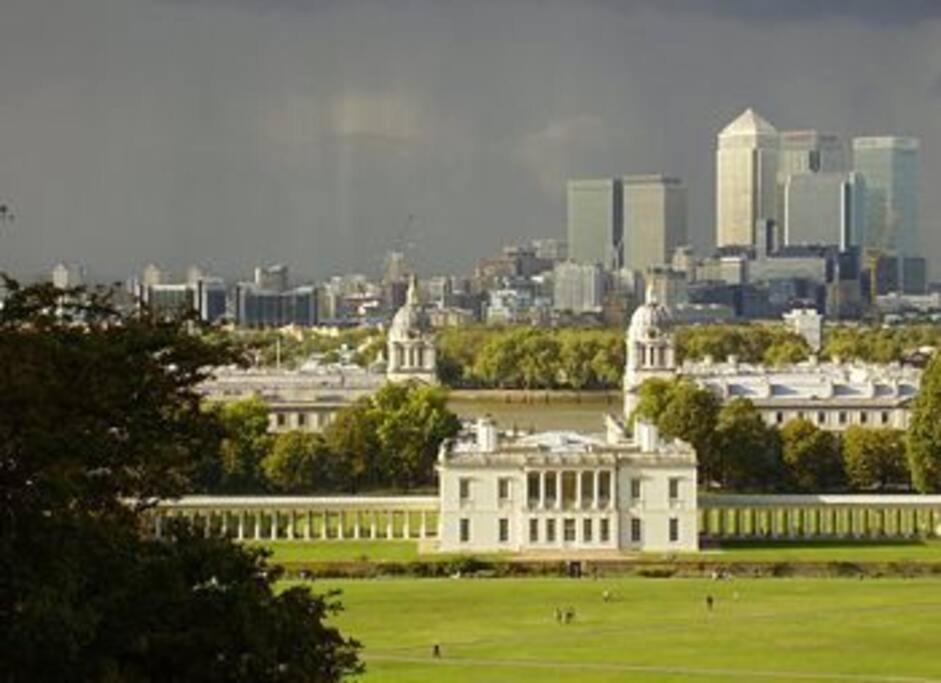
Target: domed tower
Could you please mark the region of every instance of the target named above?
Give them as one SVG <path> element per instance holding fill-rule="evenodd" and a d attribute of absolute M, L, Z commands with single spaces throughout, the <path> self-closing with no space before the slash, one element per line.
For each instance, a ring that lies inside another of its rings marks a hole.
<path fill-rule="evenodd" d="M 422 307 L 418 291 L 417 280 L 413 274 L 410 279 L 406 302 L 396 313 L 389 330 L 387 344 L 387 379 L 395 383 L 413 379 L 428 383 L 436 383 L 436 351 L 430 321 Z"/>
<path fill-rule="evenodd" d="M 639 387 L 649 378 L 673 379 L 676 369 L 675 349 L 672 334 L 672 317 L 668 309 L 657 301 L 652 288 L 648 288 L 645 303 L 638 307 L 633 314 L 627 333 L 626 344 L 626 365 L 624 375 L 624 402 L 625 420 L 629 420 L 637 405 Z"/>

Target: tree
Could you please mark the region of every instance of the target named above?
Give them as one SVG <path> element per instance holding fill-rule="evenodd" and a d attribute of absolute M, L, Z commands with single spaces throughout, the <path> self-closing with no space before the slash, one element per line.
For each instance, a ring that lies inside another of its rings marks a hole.
<path fill-rule="evenodd" d="M 380 445 L 378 439 L 378 416 L 372 409 L 372 400 L 368 397 L 362 397 L 350 406 L 341 409 L 323 432 L 327 446 L 334 455 L 343 461 L 345 470 L 348 474 L 348 486 L 350 491 L 355 493 L 365 486 L 380 480 L 382 472 L 379 461 Z"/>
<path fill-rule="evenodd" d="M 445 390 L 416 383 L 390 384 L 385 385 L 371 396 L 360 399 L 356 404 L 340 411 L 325 432 L 326 443 L 336 458 L 344 462 L 351 475 L 351 484 L 355 490 L 365 487 L 395 487 L 407 489 L 432 483 L 434 479 L 434 464 L 442 441 L 455 435 L 460 427 L 460 421 L 446 406 Z"/>
<path fill-rule="evenodd" d="M 383 473 L 383 482 L 390 482 L 396 486 L 406 488 L 431 484 L 434 480 L 434 468 L 440 445 L 446 439 L 455 436 L 460 428 L 460 421 L 446 406 L 446 392 L 439 388 L 415 383 L 398 384 L 387 384 L 373 396 L 373 404 L 376 415 L 377 431 L 383 463 L 387 469 Z"/>
<path fill-rule="evenodd" d="M 346 471 L 346 461 L 335 456 L 328 447 L 322 435 L 297 431 L 280 433 L 274 437 L 272 448 L 262 462 L 262 469 L 269 486 L 278 491 L 288 493 L 307 493 L 336 490 L 348 484 L 348 475 Z"/>
<path fill-rule="evenodd" d="M 153 500 L 189 491 L 203 452 L 218 453 L 221 431 L 215 412 L 203 410 L 196 387 L 211 366 L 237 360 L 229 348 L 211 346 L 178 323 L 160 322 L 143 313 L 125 316 L 112 309 L 105 295 L 74 290 L 65 292 L 46 285 L 26 288 L 7 282 L 10 293 L 0 314 L 0 621 L 0 657 L 5 681 L 252 681 L 335 681 L 358 670 L 357 645 L 324 621 L 338 606 L 334 599 L 295 589 L 277 595 L 272 584 L 278 574 L 265 565 L 263 554 L 246 550 L 227 541 L 199 538 L 181 524 L 172 529 L 166 542 L 141 536 Z"/>
<path fill-rule="evenodd" d="M 782 443 L 782 459 L 796 488 L 805 492 L 817 492 L 831 490 L 842 485 L 844 481 L 844 476 L 838 441 L 832 433 L 822 430 L 806 419 L 795 419 L 787 423 L 780 431 Z"/>
<path fill-rule="evenodd" d="M 919 392 L 913 403 L 907 439 L 907 452 L 913 486 L 920 492 L 924 493 L 941 491 L 941 355 L 935 353 L 922 375 Z"/>
<path fill-rule="evenodd" d="M 638 400 L 634 415 L 629 417 L 631 422 L 636 417 L 657 423 L 668 407 L 675 384 L 674 380 L 655 378 L 649 378 L 642 383 L 638 390 Z"/>
<path fill-rule="evenodd" d="M 876 428 L 869 428 L 853 425 L 844 432 L 842 447 L 844 468 L 850 485 L 858 489 L 884 488 L 889 485 L 904 485 L 911 481 L 906 458 L 904 432 L 899 430 Z"/>
<path fill-rule="evenodd" d="M 662 435 L 667 438 L 679 438 L 691 444 L 696 451 L 700 469 L 706 473 L 714 472 L 716 467 L 715 459 L 715 430 L 721 402 L 710 390 L 698 387 L 689 381 L 682 380 L 674 383 L 666 407 L 657 420 L 657 426 Z"/>
<path fill-rule="evenodd" d="M 224 436 L 221 446 L 221 473 L 218 490 L 229 493 L 242 493 L 257 492 L 264 489 L 264 476 L 261 465 L 272 445 L 272 436 L 268 433 L 269 425 L 269 410 L 267 404 L 259 396 L 224 404 L 217 407 L 219 421 L 223 427 Z"/>
<path fill-rule="evenodd" d="M 781 485 L 782 469 L 780 447 L 780 439 L 776 430 L 766 425 L 761 415 L 750 400 L 743 398 L 736 398 L 724 405 L 719 412 L 717 421 L 714 472 L 704 472 L 704 477 L 710 477 L 726 488 L 733 490 L 773 490 Z"/>

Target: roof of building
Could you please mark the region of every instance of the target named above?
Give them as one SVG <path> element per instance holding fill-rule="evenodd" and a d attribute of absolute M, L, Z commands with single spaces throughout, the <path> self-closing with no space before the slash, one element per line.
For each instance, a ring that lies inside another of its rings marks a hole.
<path fill-rule="evenodd" d="M 679 374 L 715 391 L 725 398 L 747 398 L 759 404 L 770 401 L 777 403 L 802 403 L 814 401 L 859 403 L 883 406 L 907 402 L 917 394 L 920 381 L 920 372 L 914 368 L 897 365 L 875 365 L 832 362 L 820 363 L 809 361 L 780 367 L 746 364 L 729 361 L 719 363 L 702 361 L 684 363 Z"/>
<path fill-rule="evenodd" d="M 748 108 L 720 132 L 720 136 L 753 135 L 777 135 L 777 130 L 770 123 L 751 108 Z"/>
<path fill-rule="evenodd" d="M 396 313 L 392 321 L 389 332 L 389 339 L 394 340 L 407 339 L 431 330 L 431 323 L 429 317 L 423 308 L 418 293 L 417 280 L 413 274 L 410 279 L 406 302 Z"/>

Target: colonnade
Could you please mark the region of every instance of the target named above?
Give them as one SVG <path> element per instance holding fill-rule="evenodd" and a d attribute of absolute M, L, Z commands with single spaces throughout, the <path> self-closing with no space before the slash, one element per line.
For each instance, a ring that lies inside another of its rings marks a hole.
<path fill-rule="evenodd" d="M 163 502 L 151 511 L 152 533 L 159 538 L 165 534 L 168 523 L 175 519 L 185 519 L 207 536 L 225 536 L 238 540 L 293 540 L 297 541 L 405 539 L 419 540 L 437 538 L 439 519 L 437 497 L 370 498 L 366 497 L 293 499 L 259 498 L 199 497 Z"/>
<path fill-rule="evenodd" d="M 714 505 L 704 500 L 699 509 L 699 530 L 702 537 L 718 539 L 824 539 L 829 538 L 840 539 L 889 538 L 904 539 L 920 537 L 941 536 L 941 505 L 892 505 L 874 504 L 774 505 L 770 495 L 768 505 Z"/>
<path fill-rule="evenodd" d="M 614 489 L 616 477 L 612 469 L 600 468 L 583 469 L 541 469 L 527 472 L 527 501 L 530 509 L 549 510 L 576 509 L 606 510 L 615 508 L 616 497 Z M 548 483 L 551 483 L 552 497 L 548 495 Z"/>

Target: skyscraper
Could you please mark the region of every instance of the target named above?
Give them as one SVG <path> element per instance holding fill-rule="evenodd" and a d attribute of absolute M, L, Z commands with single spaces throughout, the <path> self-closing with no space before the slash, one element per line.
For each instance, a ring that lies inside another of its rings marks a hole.
<path fill-rule="evenodd" d="M 719 133 L 717 149 L 717 175 L 716 234 L 717 246 L 754 244 L 756 224 L 761 220 L 777 218 L 777 185 L 779 140 L 777 130 L 758 114 L 749 108 Z"/>
<path fill-rule="evenodd" d="M 783 183 L 787 175 L 799 173 L 832 173 L 845 171 L 847 167 L 843 143 L 836 134 L 819 132 L 815 130 L 780 131 L 779 175 Z"/>
<path fill-rule="evenodd" d="M 864 230 L 865 210 L 865 193 L 864 182 L 858 173 L 808 173 L 791 174 L 785 177 L 780 210 L 783 239 L 785 245 L 835 245 L 844 250 L 859 243 Z"/>
<path fill-rule="evenodd" d="M 853 139 L 854 167 L 864 178 L 866 185 L 866 220 L 865 233 L 862 242 L 864 246 L 895 254 L 901 258 L 918 256 L 918 183 L 918 159 L 919 141 L 914 137 L 862 137 Z"/>
<path fill-rule="evenodd" d="M 650 267 L 663 265 L 669 263 L 676 248 L 687 243 L 687 213 L 686 188 L 679 179 L 658 175 L 639 175 L 623 177 L 623 207 L 621 213 L 623 217 L 623 265 L 627 268 L 643 273 Z"/>
<path fill-rule="evenodd" d="M 570 180 L 567 185 L 567 234 L 570 258 L 579 263 L 597 263 L 607 268 L 618 268 L 622 265 L 623 249 L 622 182 L 618 179 L 592 179 L 588 180 Z"/>

